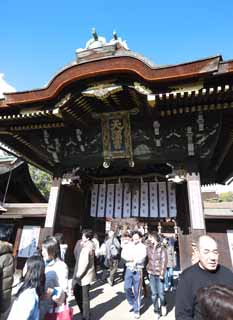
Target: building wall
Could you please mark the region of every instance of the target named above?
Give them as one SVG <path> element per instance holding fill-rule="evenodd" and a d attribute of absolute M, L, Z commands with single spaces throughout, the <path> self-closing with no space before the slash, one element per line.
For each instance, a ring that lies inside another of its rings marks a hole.
<path fill-rule="evenodd" d="M 230 255 L 230 251 L 228 243 L 227 235 L 226 231 L 229 229 L 233 229 L 233 221 L 228 219 L 210 219 L 206 220 L 206 228 L 207 234 L 214 237 L 217 241 L 219 246 L 220 258 L 220 263 L 231 269 L 233 267 Z"/>

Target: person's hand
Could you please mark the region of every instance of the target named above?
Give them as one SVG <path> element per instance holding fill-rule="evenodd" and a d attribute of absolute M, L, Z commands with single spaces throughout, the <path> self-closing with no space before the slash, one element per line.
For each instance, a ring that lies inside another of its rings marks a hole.
<path fill-rule="evenodd" d="M 47 288 L 46 293 L 45 291 L 45 296 L 48 298 L 52 296 L 54 289 L 52 288 Z"/>
<path fill-rule="evenodd" d="M 162 276 L 160 276 L 160 279 L 163 283 L 164 281 L 164 277 Z"/>
<path fill-rule="evenodd" d="M 52 300 L 58 305 L 62 305 L 64 302 L 65 298 L 65 294 L 62 290 L 60 294 L 61 295 L 56 295 L 52 296 Z"/>

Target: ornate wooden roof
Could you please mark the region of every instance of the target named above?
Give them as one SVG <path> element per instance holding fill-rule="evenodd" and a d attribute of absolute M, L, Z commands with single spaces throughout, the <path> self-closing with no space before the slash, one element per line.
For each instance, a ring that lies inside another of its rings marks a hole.
<path fill-rule="evenodd" d="M 101 47 L 87 49 L 77 53 L 77 60 L 56 74 L 45 88 L 26 92 L 6 93 L 4 99 L 0 100 L 0 140 L 17 155 L 56 175 L 61 175 L 78 167 L 93 172 L 102 174 L 103 154 L 101 123 L 102 114 L 125 111 L 130 115 L 134 168 L 130 168 L 122 162 L 115 163 L 105 173 L 106 175 L 119 174 L 123 171 L 138 174 L 152 172 L 164 166 L 168 162 L 175 166 L 185 166 L 190 162 L 195 162 L 201 171 L 203 182 L 222 182 L 232 174 L 233 146 L 232 140 L 233 124 L 231 120 L 233 103 L 233 61 L 223 61 L 221 56 L 216 56 L 172 66 L 156 66 L 140 55 L 124 48 L 119 41 L 113 44 L 106 44 Z"/>

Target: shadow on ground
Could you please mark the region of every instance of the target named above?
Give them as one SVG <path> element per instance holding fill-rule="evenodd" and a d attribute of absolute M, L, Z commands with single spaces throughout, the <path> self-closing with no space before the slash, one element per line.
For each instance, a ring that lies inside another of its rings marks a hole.
<path fill-rule="evenodd" d="M 125 297 L 124 293 L 120 292 L 116 292 L 116 296 L 109 300 L 105 302 L 98 305 L 91 309 L 91 314 L 93 319 L 100 319 L 111 310 L 111 311 L 119 305 L 125 298 Z M 73 320 L 81 320 L 80 312 L 73 317 Z M 95 290 L 96 291 L 100 289 Z"/>
<path fill-rule="evenodd" d="M 145 313 L 148 308 L 152 305 L 151 295 L 151 291 L 150 290 L 149 284 L 147 284 L 145 292 L 145 296 L 143 298 L 142 303 L 141 314 Z M 165 296 L 167 307 L 167 313 L 172 312 L 170 311 L 174 308 L 175 302 L 175 291 L 167 291 L 169 292 L 165 292 Z"/>

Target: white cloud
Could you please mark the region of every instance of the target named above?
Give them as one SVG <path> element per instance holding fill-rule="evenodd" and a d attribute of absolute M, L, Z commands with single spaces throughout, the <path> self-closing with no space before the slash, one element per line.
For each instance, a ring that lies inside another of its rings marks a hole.
<path fill-rule="evenodd" d="M 0 73 L 0 99 L 3 98 L 4 98 L 3 92 L 4 93 L 11 92 L 15 92 L 16 90 L 15 88 L 6 82 L 3 78 L 4 78 L 4 74 L 2 73 Z"/>

